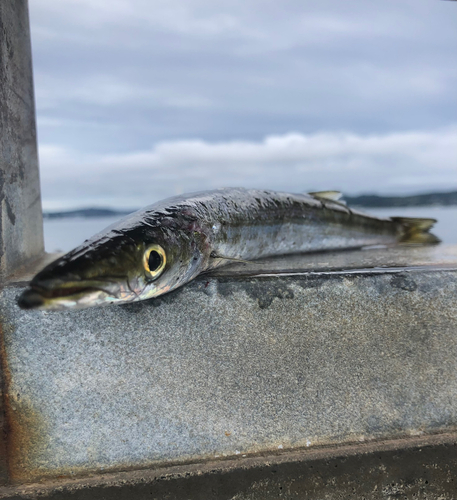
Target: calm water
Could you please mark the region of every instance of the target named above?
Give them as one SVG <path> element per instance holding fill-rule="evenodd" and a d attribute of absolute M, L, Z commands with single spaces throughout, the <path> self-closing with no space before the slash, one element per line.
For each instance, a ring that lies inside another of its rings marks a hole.
<path fill-rule="evenodd" d="M 45 220 L 44 224 L 45 242 L 46 252 L 68 251 L 75 247 L 94 234 L 116 221 L 116 217 L 98 217 L 96 218 L 75 218 L 51 220 Z M 426 207 L 397 209 L 372 209 L 367 212 L 380 216 L 391 216 L 430 217 L 439 219 L 433 231 L 445 244 L 457 244 L 457 206 L 450 207 Z"/>

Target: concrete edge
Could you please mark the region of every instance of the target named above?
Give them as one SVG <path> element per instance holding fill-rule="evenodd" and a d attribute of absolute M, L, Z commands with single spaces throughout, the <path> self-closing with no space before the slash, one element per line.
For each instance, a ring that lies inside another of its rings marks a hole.
<path fill-rule="evenodd" d="M 133 486 L 139 484 L 151 484 L 160 480 L 172 480 L 212 474 L 224 474 L 238 470 L 247 470 L 261 467 L 291 463 L 303 463 L 329 459 L 352 457 L 358 455 L 368 455 L 376 453 L 457 444 L 457 428 L 451 432 L 399 438 L 391 440 L 363 442 L 327 447 L 305 448 L 264 453 L 236 458 L 230 458 L 175 465 L 167 467 L 139 469 L 106 473 L 72 479 L 67 477 L 36 483 L 0 487 L 0 499 L 15 497 L 26 499 L 49 495 L 56 491 L 69 493 L 96 487 L 100 488 Z"/>
<path fill-rule="evenodd" d="M 420 266 L 416 265 L 392 267 L 357 267 L 335 268 L 322 268 L 299 270 L 264 270 L 248 269 L 244 271 L 239 271 L 238 264 L 225 265 L 222 272 L 218 269 L 198 275 L 194 280 L 204 280 L 208 278 L 223 279 L 258 279 L 274 277 L 292 277 L 301 276 L 314 277 L 338 275 L 348 275 L 369 276 L 383 274 L 393 274 L 405 272 L 419 272 L 423 273 L 438 272 L 453 272 L 457 271 L 457 263 L 428 263 Z M 34 275 L 56 259 L 65 254 L 61 253 L 47 253 L 42 256 L 28 263 L 20 268 L 12 274 L 2 283 L 0 283 L 0 288 L 23 287 L 27 286 L 32 279 Z"/>

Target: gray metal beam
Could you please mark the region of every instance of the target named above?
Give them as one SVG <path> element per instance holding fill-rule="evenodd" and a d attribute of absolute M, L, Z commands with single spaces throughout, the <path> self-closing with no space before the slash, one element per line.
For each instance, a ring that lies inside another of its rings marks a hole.
<path fill-rule="evenodd" d="M 43 233 L 36 136 L 35 112 L 28 10 L 26 0 L 1 0 L 0 5 L 0 281 L 26 263 L 41 256 L 44 250 L 43 243 Z"/>

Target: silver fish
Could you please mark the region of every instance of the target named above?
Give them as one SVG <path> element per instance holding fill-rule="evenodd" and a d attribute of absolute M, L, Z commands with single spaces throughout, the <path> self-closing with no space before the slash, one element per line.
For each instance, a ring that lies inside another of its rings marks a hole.
<path fill-rule="evenodd" d="M 271 256 L 305 252 L 358 248 L 370 245 L 390 245 L 400 243 L 436 243 L 440 241 L 429 231 L 436 219 L 394 218 L 372 217 L 349 208 L 337 200 L 338 192 L 295 194 L 263 190 L 228 188 L 167 199 L 145 208 L 124 218 L 49 265 L 35 276 L 18 301 L 20 308 L 55 310 L 71 308 L 84 308 L 97 305 L 118 304 L 149 299 L 171 291 L 187 283 L 203 272 L 237 260 L 249 261 Z"/>

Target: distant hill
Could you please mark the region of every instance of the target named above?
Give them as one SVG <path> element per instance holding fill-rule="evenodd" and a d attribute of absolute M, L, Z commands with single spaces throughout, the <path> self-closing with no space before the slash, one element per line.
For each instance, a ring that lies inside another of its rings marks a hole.
<path fill-rule="evenodd" d="M 407 207 L 430 206 L 444 206 L 457 205 L 457 191 L 451 191 L 453 192 L 439 193 L 430 193 L 407 196 L 381 196 L 375 195 L 345 196 L 344 199 L 348 205 L 367 207 Z"/>
<path fill-rule="evenodd" d="M 348 205 L 353 206 L 385 208 L 390 207 L 407 207 L 430 206 L 446 206 L 457 205 L 457 191 L 443 193 L 431 193 L 406 196 L 383 196 L 373 195 L 345 196 L 344 199 Z M 85 208 L 81 209 L 68 211 L 44 212 L 42 216 L 46 219 L 70 218 L 113 217 L 121 217 L 135 211 L 137 209 L 127 210 L 115 210 L 108 208 Z"/>

